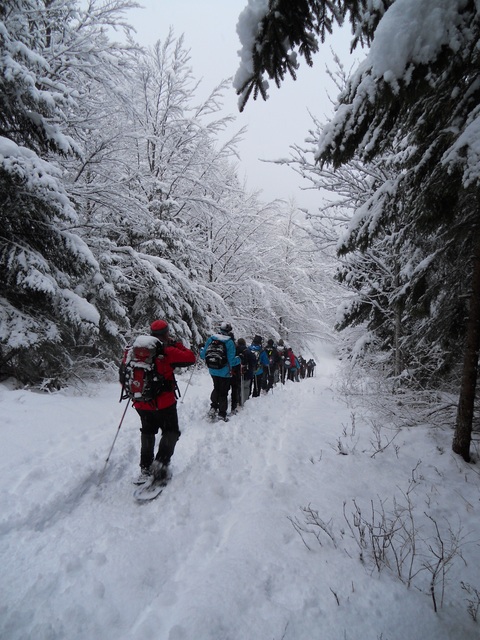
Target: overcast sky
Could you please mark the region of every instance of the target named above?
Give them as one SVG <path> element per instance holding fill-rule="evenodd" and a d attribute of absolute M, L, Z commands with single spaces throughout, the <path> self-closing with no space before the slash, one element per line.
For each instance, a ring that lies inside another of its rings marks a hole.
<path fill-rule="evenodd" d="M 242 115 L 238 112 L 237 98 L 233 87 L 225 98 L 225 112 L 236 115 L 237 120 L 232 132 L 244 126 L 248 128 L 244 141 L 239 148 L 241 157 L 240 174 L 251 190 L 262 190 L 261 197 L 265 202 L 277 198 L 294 199 L 298 206 L 314 211 L 319 197 L 315 192 L 300 189 L 309 185 L 287 167 L 263 163 L 260 159 L 271 160 L 288 157 L 290 145 L 303 142 L 311 125 L 309 111 L 322 120 L 333 111 L 328 95 L 335 97 L 338 92 L 325 72 L 326 65 L 332 68 L 330 46 L 347 62 L 349 35 L 338 32 L 321 49 L 312 68 L 302 63 L 296 82 L 288 78 L 279 90 L 271 83 L 268 101 L 250 99 Z M 236 31 L 238 16 L 247 4 L 246 0 L 139 0 L 145 8 L 129 11 L 129 21 L 137 31 L 136 40 L 145 47 L 165 38 L 171 25 L 177 37 L 183 34 L 185 47 L 191 51 L 191 66 L 196 79 L 201 79 L 206 94 L 223 79 L 233 77 L 239 64 L 238 52 L 240 44 Z"/>

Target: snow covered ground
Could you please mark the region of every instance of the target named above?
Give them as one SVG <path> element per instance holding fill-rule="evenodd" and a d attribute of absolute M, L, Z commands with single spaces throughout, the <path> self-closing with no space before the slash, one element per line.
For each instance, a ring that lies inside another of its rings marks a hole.
<path fill-rule="evenodd" d="M 205 370 L 196 371 L 179 409 L 182 432 L 172 464 L 173 480 L 156 501 L 145 504 L 134 503 L 132 479 L 138 472 L 139 420 L 133 409 L 128 410 L 101 484 L 97 485 L 125 405 L 118 404 L 119 385 L 107 383 L 47 395 L 0 385 L 1 439 L 0 478 L 2 489 L 0 501 L 0 638 L 10 640 L 467 640 L 480 637 L 480 623 L 473 620 L 480 595 L 479 469 L 451 455 L 451 430 L 433 430 L 427 425 L 402 430 L 383 452 L 374 453 L 396 434 L 341 396 L 336 358 L 326 351 L 317 355 L 316 377 L 274 388 L 273 394 L 249 400 L 243 410 L 226 424 L 210 424 L 205 420 L 211 383 Z M 388 543 L 377 549 L 378 571 L 372 554 L 368 523 L 379 523 L 376 532 L 395 530 Z M 434 592 L 439 610 L 435 614 L 430 586 L 443 542 L 446 576 L 437 575 Z M 178 376 L 180 389 L 185 390 L 190 372 Z M 458 547 L 447 560 L 452 543 Z"/>

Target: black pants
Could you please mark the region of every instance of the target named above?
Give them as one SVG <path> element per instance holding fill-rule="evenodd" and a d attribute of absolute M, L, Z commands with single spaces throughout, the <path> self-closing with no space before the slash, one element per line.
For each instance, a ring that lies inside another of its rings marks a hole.
<path fill-rule="evenodd" d="M 161 430 L 161 437 L 157 453 L 155 459 L 164 464 L 168 464 L 174 452 L 175 446 L 181 434 L 178 422 L 177 408 L 176 403 L 169 407 L 159 410 L 137 410 L 141 420 L 141 440 L 140 467 L 150 467 L 154 459 L 155 437 L 159 430 Z"/>
<path fill-rule="evenodd" d="M 210 397 L 211 404 L 211 408 L 218 410 L 218 414 L 222 417 L 226 417 L 228 402 L 228 394 L 231 382 L 231 378 L 212 375 L 213 385 L 213 390 Z"/>
<path fill-rule="evenodd" d="M 256 397 L 260 396 L 260 393 L 263 387 L 264 381 L 264 376 L 263 371 L 262 373 L 253 377 L 251 389 L 252 391 L 251 393 L 252 397 Z"/>
<path fill-rule="evenodd" d="M 241 398 L 241 387 L 242 381 L 239 373 L 232 376 L 231 381 L 231 410 L 234 411 L 237 407 L 242 405 Z"/>
<path fill-rule="evenodd" d="M 266 390 L 268 391 L 272 389 L 275 383 L 275 379 L 277 371 L 276 367 L 272 366 L 265 370 L 265 376 L 264 385 Z"/>

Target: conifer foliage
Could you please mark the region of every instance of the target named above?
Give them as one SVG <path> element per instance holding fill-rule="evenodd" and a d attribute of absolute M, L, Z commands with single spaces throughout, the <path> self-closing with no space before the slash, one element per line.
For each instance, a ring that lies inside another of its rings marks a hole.
<path fill-rule="evenodd" d="M 397 0 L 387 3 L 354 3 L 359 15 L 351 14 L 355 40 L 371 41 L 370 52 L 347 82 L 332 120 L 324 126 L 319 136 L 316 157 L 321 166 L 341 167 L 352 161 L 386 161 L 392 176 L 378 185 L 355 212 L 340 248 L 342 253 L 355 261 L 357 274 L 361 261 L 381 249 L 381 268 L 385 267 L 388 253 L 394 258 L 392 278 L 375 278 L 378 299 L 384 298 L 383 308 L 396 309 L 398 335 L 409 376 L 415 359 L 423 369 L 423 382 L 434 383 L 457 366 L 461 371 L 460 395 L 453 449 L 468 461 L 473 418 L 480 337 L 480 259 L 478 224 L 480 165 L 478 160 L 479 126 L 478 40 L 480 33 L 479 5 L 472 0 L 453 1 L 435 0 L 424 1 Z M 270 65 L 256 62 L 249 80 L 255 86 L 264 70 L 273 78 Z M 419 351 L 421 344 L 432 352 L 441 354 L 435 366 L 435 356 L 422 363 Z M 254 34 L 250 29 L 250 44 L 261 53 L 263 49 L 262 33 Z M 310 31 L 317 15 L 310 6 L 303 22 L 305 31 Z M 339 1 L 334 3 L 338 16 L 352 8 Z M 376 336 L 381 338 L 385 323 L 370 324 Z M 353 314 L 343 316 L 347 323 L 358 321 L 360 316 L 353 307 Z M 365 283 L 366 278 L 352 277 L 351 284 Z M 277 22 L 280 17 L 273 12 L 265 18 Z M 280 62 L 275 62 L 279 74 L 284 68 Z M 371 312 L 379 311 L 371 299 Z M 248 83 L 237 87 L 241 91 L 248 88 Z"/>
<path fill-rule="evenodd" d="M 7 0 L 0 9 L 0 46 L 3 54 L 0 58 L 0 164 L 1 221 L 0 262 L 3 276 L 0 284 L 2 341 L 2 367 L 22 377 L 38 381 L 49 367 L 47 363 L 55 348 L 57 360 L 62 360 L 62 344 L 87 343 L 89 335 L 98 330 L 98 312 L 75 290 L 83 279 L 94 274 L 96 264 L 83 241 L 67 229 L 76 222 L 76 215 L 63 187 L 60 170 L 47 160 L 51 153 L 72 153 L 77 149 L 72 139 L 63 133 L 62 125 L 72 97 L 59 76 L 55 75 L 41 52 L 53 36 L 53 22 L 47 6 L 40 2 L 12 2 Z M 29 352 L 29 363 L 22 356 L 26 346 Z M 38 311 L 48 307 L 48 315 Z"/>
<path fill-rule="evenodd" d="M 386 0 L 373 2 L 369 0 L 286 0 L 265 0 L 264 4 L 251 4 L 244 11 L 240 17 L 239 35 L 243 45 L 242 64 L 236 76 L 234 85 L 240 97 L 240 108 L 242 112 L 251 94 L 255 100 L 259 94 L 266 100 L 268 85 L 265 75 L 274 80 L 278 88 L 288 73 L 295 80 L 298 67 L 297 53 L 304 58 L 309 66 L 313 66 L 313 57 L 319 47 L 319 39 L 323 44 L 327 33 L 331 33 L 335 24 L 341 25 L 347 16 L 360 41 L 369 41 L 373 33 L 378 20 L 390 2 Z"/>

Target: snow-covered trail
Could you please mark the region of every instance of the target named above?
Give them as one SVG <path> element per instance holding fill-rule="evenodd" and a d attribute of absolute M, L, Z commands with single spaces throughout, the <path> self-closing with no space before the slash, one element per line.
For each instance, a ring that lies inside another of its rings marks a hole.
<path fill-rule="evenodd" d="M 138 472 L 139 420 L 132 408 L 127 412 L 101 486 L 96 485 L 124 407 L 118 404 L 119 386 L 107 383 L 88 396 L 66 392 L 49 396 L 20 391 L 3 392 L 0 401 L 4 415 L 3 440 L 5 444 L 0 473 L 3 488 L 0 523 L 2 578 L 0 637 L 10 640 L 110 639 L 121 640 L 248 640 L 377 638 L 385 627 L 390 633 L 387 638 L 418 638 L 418 600 L 403 585 L 370 578 L 358 562 L 325 543 L 325 548 L 311 541 L 312 551 L 308 550 L 291 522 L 309 502 L 323 509 L 325 520 L 341 517 L 343 499 L 373 490 L 358 456 L 339 456 L 334 444 L 350 422 L 350 412 L 331 387 L 335 361 L 326 362 L 315 378 L 276 387 L 273 394 L 248 401 L 244 409 L 227 423 L 209 424 L 205 418 L 211 384 L 206 372 L 196 372 L 179 410 L 182 432 L 172 464 L 173 479 L 162 495 L 154 503 L 135 504 L 131 479 Z M 436 639 L 463 637 L 448 634 L 425 602 L 420 609 Z M 401 599 L 403 608 L 417 612 L 410 636 L 402 609 L 387 610 L 392 600 Z M 373 606 L 376 615 L 362 621 L 362 635 L 354 632 L 360 611 L 371 611 Z M 401 481 L 403 468 L 389 470 L 391 484 Z M 184 389 L 189 373 L 179 377 L 180 389 Z M 391 632 L 397 624 L 402 633 L 397 636 Z"/>
<path fill-rule="evenodd" d="M 243 411 L 225 424 L 209 424 L 205 419 L 211 380 L 203 373 L 196 374 L 179 410 L 183 434 L 176 448 L 171 485 L 155 503 L 140 506 L 132 500 L 132 477 L 137 471 L 139 438 L 138 418 L 132 408 L 128 411 L 100 488 L 95 485 L 124 406 L 117 405 L 118 385 L 104 385 L 94 397 L 67 397 L 15 392 L 16 403 L 6 421 L 15 434 L 6 453 L 11 465 L 4 489 L 1 530 L 4 547 L 3 573 L 8 577 L 8 596 L 2 599 L 6 638 L 97 638 L 191 637 L 198 625 L 199 611 L 208 623 L 201 638 L 282 636 L 284 627 L 273 624 L 270 614 L 257 610 L 257 590 L 271 593 L 272 606 L 281 612 L 289 598 L 284 589 L 291 590 L 293 575 L 284 584 L 282 553 L 296 535 L 286 516 L 298 509 L 299 466 L 312 466 L 305 448 L 305 435 L 299 438 L 299 427 L 315 429 L 321 446 L 319 426 L 311 424 L 311 406 L 297 406 L 295 384 L 276 388 L 270 396 L 250 400 Z M 303 381 L 313 400 L 329 390 L 318 391 L 319 378 Z M 231 627 L 236 620 L 242 631 Z"/>

